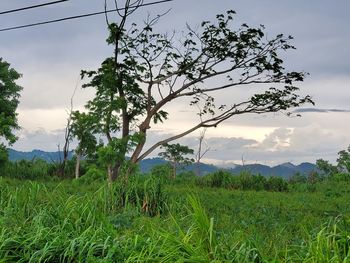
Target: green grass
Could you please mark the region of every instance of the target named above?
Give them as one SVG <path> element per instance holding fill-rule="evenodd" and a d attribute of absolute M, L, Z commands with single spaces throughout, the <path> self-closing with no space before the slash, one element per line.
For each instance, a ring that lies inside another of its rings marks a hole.
<path fill-rule="evenodd" d="M 88 181 L 54 180 L 40 181 L 19 180 L 0 177 L 0 262 L 350 262 L 350 185 L 343 182 L 324 182 L 316 184 L 312 192 L 301 184 L 286 192 L 246 191 L 199 186 L 194 182 L 162 184 L 154 178 L 137 178 L 124 182 L 120 182 L 111 187 L 100 181 Z"/>

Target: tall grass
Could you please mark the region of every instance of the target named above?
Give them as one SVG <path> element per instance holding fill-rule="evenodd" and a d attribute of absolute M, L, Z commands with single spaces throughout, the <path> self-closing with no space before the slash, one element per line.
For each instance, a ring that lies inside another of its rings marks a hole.
<path fill-rule="evenodd" d="M 68 196 L 61 185 L 54 189 L 47 189 L 43 184 L 33 183 L 28 183 L 13 191 L 6 187 L 1 187 L 1 212 L 0 257 L 3 262 L 93 262 L 97 259 L 113 260 L 123 256 L 124 251 L 116 249 L 116 242 L 117 232 L 109 222 L 108 218 L 98 206 L 99 200 L 95 200 L 92 195 L 86 196 Z M 115 248 L 115 252 L 111 254 L 110 250 Z"/>
<path fill-rule="evenodd" d="M 195 180 L 198 186 L 202 186 L 221 188 L 231 189 L 248 190 L 263 191 L 263 190 L 267 191 L 284 192 L 288 191 L 288 185 L 287 181 L 280 177 L 271 176 L 267 178 L 261 175 L 255 175 L 248 171 L 243 171 L 238 175 L 234 175 L 227 171 L 221 170 L 202 177 L 199 177 Z"/>
<path fill-rule="evenodd" d="M 291 256 L 291 259 L 295 259 L 301 262 L 315 263 L 340 262 L 350 262 L 350 232 L 340 229 L 340 225 L 335 222 L 331 221 L 328 225 L 321 229 L 317 234 L 313 236 L 309 236 L 309 240 L 306 241 L 301 247 L 302 254 L 298 258 Z"/>
<path fill-rule="evenodd" d="M 129 257 L 127 262 L 262 262 L 261 257 L 256 249 L 251 247 L 250 243 L 242 241 L 226 246 L 219 237 L 215 229 L 215 222 L 214 218 L 209 218 L 205 210 L 197 198 L 193 196 L 188 196 L 188 212 L 187 216 L 181 219 L 189 222 L 190 226 L 186 228 L 181 227 L 181 222 L 176 219 L 172 215 L 171 220 L 173 230 L 165 229 L 155 230 L 152 238 L 153 242 L 139 252 L 135 252 L 131 257 Z"/>
<path fill-rule="evenodd" d="M 202 188 L 193 183 L 189 185 L 163 185 L 162 181 L 151 176 L 130 178 L 111 186 L 99 181 L 53 181 L 41 182 L 0 178 L 0 262 L 349 262 L 350 233 L 349 186 L 335 182 L 331 185 L 317 185 L 315 192 L 273 192 L 228 190 L 224 188 Z"/>

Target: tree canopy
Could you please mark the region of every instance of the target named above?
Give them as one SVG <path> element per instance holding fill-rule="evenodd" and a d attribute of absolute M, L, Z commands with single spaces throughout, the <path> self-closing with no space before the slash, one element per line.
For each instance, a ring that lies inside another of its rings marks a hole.
<path fill-rule="evenodd" d="M 181 35 L 156 33 L 154 29 L 162 16 L 147 20 L 142 27 L 132 24 L 129 29 L 125 26 L 127 18 L 136 10 L 138 0 L 131 8 L 128 0 L 119 23 L 111 23 L 107 20 L 110 34 L 106 41 L 114 47 L 114 55 L 105 59 L 100 68 L 94 71 L 82 71 L 82 77 L 90 80 L 83 86 L 95 88 L 95 97 L 85 105 L 92 119 L 96 120 L 96 133 L 103 134 L 107 139 L 109 146 L 118 145 L 114 149 L 120 158 L 115 161 L 112 181 L 116 178 L 121 165 L 128 154 L 131 158 L 131 162 L 136 163 L 144 158 L 160 146 L 180 138 L 198 129 L 214 127 L 236 115 L 252 113 L 258 114 L 283 111 L 290 115 L 289 110 L 307 103 L 314 103 L 309 96 L 300 96 L 295 83 L 303 81 L 306 73 L 285 70 L 279 51 L 286 51 L 294 48 L 290 43 L 292 37 L 280 34 L 271 39 L 266 38 L 264 26 L 251 27 L 246 24 L 237 27 L 234 22 L 235 11 L 228 11 L 224 14 L 217 15 L 214 22 L 204 21 L 198 30 L 194 30 L 189 26 Z M 168 104 L 188 97 L 191 101 L 189 105 L 198 109 L 199 121 L 187 130 L 158 142 L 144 150 L 147 137 L 147 133 L 151 128 L 152 123 L 164 122 L 169 116 L 164 107 Z M 251 94 L 246 100 L 237 100 L 237 86 L 261 86 L 261 92 Z M 231 99 L 230 104 L 219 102 L 217 93 L 224 90 Z"/>
<path fill-rule="evenodd" d="M 343 150 L 338 153 L 338 160 L 337 158 L 338 168 L 342 171 L 344 171 L 350 173 L 350 144 L 347 149 L 348 150 Z"/>
<path fill-rule="evenodd" d="M 17 120 L 17 115 L 16 110 L 19 103 L 20 92 L 23 88 L 16 84 L 16 82 L 21 76 L 15 69 L 11 68 L 9 63 L 0 58 L 0 138 L 4 140 L 11 145 L 16 141 L 16 137 L 13 131 L 19 128 Z"/>
<path fill-rule="evenodd" d="M 195 151 L 184 145 L 176 144 L 169 144 L 165 143 L 160 147 L 164 149 L 164 151 L 159 153 L 158 155 L 163 158 L 169 161 L 171 164 L 173 168 L 173 176 L 175 179 L 176 175 L 176 170 L 179 165 L 186 165 L 194 162 L 194 159 L 192 158 L 187 157 L 187 155 L 192 155 Z"/>

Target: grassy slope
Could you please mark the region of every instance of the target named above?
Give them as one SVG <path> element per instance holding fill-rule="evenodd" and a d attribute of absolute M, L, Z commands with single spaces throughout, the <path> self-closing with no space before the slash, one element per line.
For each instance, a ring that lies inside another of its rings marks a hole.
<path fill-rule="evenodd" d="M 157 258 L 161 261 L 169 257 L 168 262 L 173 262 L 175 258 L 182 262 L 190 258 L 195 262 L 207 262 L 216 258 L 220 261 L 248 262 L 266 260 L 291 261 L 328 262 L 330 258 L 335 258 L 334 262 L 343 262 L 332 254 L 323 260 L 319 250 L 321 240 L 332 251 L 340 249 L 339 254 L 349 254 L 349 237 L 350 201 L 350 186 L 343 183 L 323 183 L 318 185 L 315 192 L 300 192 L 296 190 L 286 193 L 243 191 L 236 191 L 214 188 L 200 188 L 193 185 L 169 185 L 165 187 L 169 197 L 167 204 L 170 213 L 150 218 L 139 213 L 140 209 L 128 208 L 121 210 L 116 208 L 113 202 L 114 198 L 106 186 L 96 183 L 87 185 L 69 181 L 32 182 L 0 178 L 0 262 L 41 262 L 110 262 L 119 261 L 141 262 Z M 187 201 L 189 192 L 201 202 Z M 311 260 L 310 251 L 319 256 L 318 260 Z M 320 232 L 328 224 L 332 225 L 324 233 Z M 340 230 L 333 230 L 335 220 Z M 339 249 L 337 244 L 333 247 L 337 240 L 341 240 Z M 202 205 L 206 213 L 200 208 L 195 210 Z"/>

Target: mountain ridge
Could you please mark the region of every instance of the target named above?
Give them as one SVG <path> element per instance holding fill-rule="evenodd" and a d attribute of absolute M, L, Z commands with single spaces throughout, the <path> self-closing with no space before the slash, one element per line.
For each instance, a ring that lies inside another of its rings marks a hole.
<path fill-rule="evenodd" d="M 297 173 L 306 175 L 314 171 L 318 171 L 316 165 L 308 162 L 303 162 L 298 165 L 288 162 L 273 166 L 269 166 L 261 164 L 251 164 L 241 165 L 233 164 L 234 167 L 221 168 L 211 164 L 200 163 L 200 167 L 201 175 L 203 175 L 214 172 L 218 170 L 226 170 L 234 174 L 238 174 L 244 171 L 249 171 L 255 174 L 259 174 L 265 176 L 278 176 L 288 178 Z M 10 161 L 27 160 L 34 160 L 35 158 L 42 159 L 48 162 L 52 162 L 59 161 L 62 157 L 62 152 L 57 151 L 53 152 L 48 152 L 36 149 L 29 152 L 22 151 L 18 151 L 13 149 L 8 149 L 9 157 Z M 141 172 L 149 172 L 153 166 L 157 165 L 161 165 L 168 162 L 158 157 L 153 158 L 149 158 L 142 160 L 140 164 L 140 168 Z M 189 171 L 197 171 L 197 164 L 192 164 L 185 167 L 184 170 Z M 70 151 L 68 157 L 72 158 L 75 152 Z"/>

